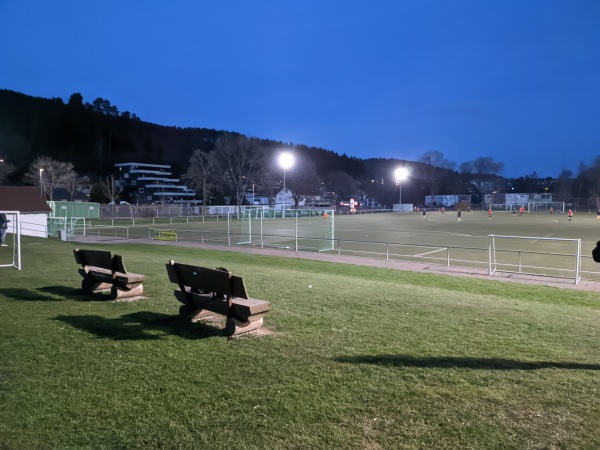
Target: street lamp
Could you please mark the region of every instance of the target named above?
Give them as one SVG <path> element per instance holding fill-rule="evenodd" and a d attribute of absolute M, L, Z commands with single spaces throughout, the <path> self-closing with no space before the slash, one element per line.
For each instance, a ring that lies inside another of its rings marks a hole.
<path fill-rule="evenodd" d="M 399 186 L 399 204 L 402 205 L 402 200 L 401 183 L 408 178 L 409 174 L 408 170 L 404 167 L 398 167 L 394 172 L 394 176 L 396 181 Z M 402 208 L 401 205 L 400 208 Z"/>
<path fill-rule="evenodd" d="M 43 173 L 44 169 L 42 168 L 39 169 L 40 179 L 40 194 L 43 198 Z"/>
<path fill-rule="evenodd" d="M 283 211 L 285 211 L 286 201 L 286 170 L 292 167 L 294 163 L 294 158 L 292 154 L 288 152 L 282 152 L 279 157 L 279 164 L 283 170 L 283 191 L 284 195 L 283 200 Z"/>

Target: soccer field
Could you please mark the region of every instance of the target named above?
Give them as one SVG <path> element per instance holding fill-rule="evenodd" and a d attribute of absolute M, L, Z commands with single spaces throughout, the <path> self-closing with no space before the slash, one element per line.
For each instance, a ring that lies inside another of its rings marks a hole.
<path fill-rule="evenodd" d="M 570 223 L 566 214 L 525 214 L 521 216 L 506 212 L 495 212 L 490 220 L 485 212 L 475 211 L 469 213 L 463 212 L 460 223 L 455 212 L 430 212 L 425 216 L 419 213 L 403 213 L 335 215 L 334 230 L 331 248 L 332 253 L 394 260 L 399 259 L 454 266 L 489 268 L 492 261 L 492 269 L 570 278 L 574 278 L 578 269 L 583 279 L 600 280 L 600 267 L 591 259 L 591 252 L 600 237 L 600 222 L 595 215 L 576 215 Z M 262 240 L 254 238 L 248 244 L 246 220 L 219 218 L 167 218 L 146 222 L 136 221 L 135 225 L 125 222 L 120 226 L 94 226 L 88 233 L 122 237 L 155 238 L 159 233 L 174 232 L 177 240 L 225 245 L 247 245 L 296 249 L 295 218 L 269 220 L 269 231 Z M 311 233 L 323 223 L 321 218 L 305 218 L 309 225 L 298 232 L 299 249 L 303 240 L 316 237 Z M 493 241 L 495 252 L 490 253 L 490 235 L 521 237 L 512 239 L 498 238 Z M 581 267 L 576 266 L 577 241 L 581 239 Z M 255 221 L 255 233 L 259 222 Z M 323 239 L 321 230 L 318 239 Z"/>

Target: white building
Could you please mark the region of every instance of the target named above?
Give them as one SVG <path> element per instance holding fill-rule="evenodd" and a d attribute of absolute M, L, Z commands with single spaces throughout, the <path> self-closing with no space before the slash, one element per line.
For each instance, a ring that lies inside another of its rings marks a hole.
<path fill-rule="evenodd" d="M 26 187 L 0 186 L 0 211 L 19 211 L 20 215 L 21 234 L 26 236 L 43 237 L 47 237 L 47 230 L 48 216 L 52 210 L 47 203 L 45 199 L 41 196 L 39 187 Z M 11 233 L 10 226 L 7 233 Z"/>
<path fill-rule="evenodd" d="M 293 196 L 293 192 L 286 188 L 278 192 L 275 197 L 275 209 L 289 209 L 295 206 Z"/>
<path fill-rule="evenodd" d="M 184 184 L 180 184 L 180 179 L 171 177 L 172 174 L 170 165 L 139 163 L 137 162 L 115 164 L 119 171 L 119 186 L 127 190 L 132 200 L 142 203 L 161 202 L 159 203 L 169 202 L 184 203 L 189 202 L 195 198 L 196 193 Z"/>

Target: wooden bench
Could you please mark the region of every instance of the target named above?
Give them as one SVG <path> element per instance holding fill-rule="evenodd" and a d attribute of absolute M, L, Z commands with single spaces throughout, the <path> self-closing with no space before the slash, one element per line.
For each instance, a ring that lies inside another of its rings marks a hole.
<path fill-rule="evenodd" d="M 223 270 L 218 270 L 177 263 L 172 260 L 166 265 L 169 280 L 180 286 L 174 292 L 176 298 L 183 304 L 180 309 L 180 315 L 185 316 L 191 316 L 192 320 L 217 314 L 227 317 L 224 333 L 229 336 L 236 335 L 258 329 L 263 325 L 263 317 L 270 309 L 270 302 L 249 298 L 242 278 Z"/>
<path fill-rule="evenodd" d="M 87 293 L 91 293 L 95 294 L 110 291 L 110 299 L 123 298 L 143 295 L 143 287 L 144 275 L 128 272 L 124 266 L 123 259 L 120 255 L 115 255 L 107 251 L 74 249 L 75 260 L 83 267 L 78 270 L 83 278 L 81 285 L 83 290 Z"/>

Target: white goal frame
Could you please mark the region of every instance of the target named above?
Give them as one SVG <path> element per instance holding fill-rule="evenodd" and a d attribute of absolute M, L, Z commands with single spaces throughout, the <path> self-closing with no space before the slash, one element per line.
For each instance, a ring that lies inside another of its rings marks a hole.
<path fill-rule="evenodd" d="M 9 233 L 12 234 L 12 260 L 10 264 L 3 264 L 0 260 L 0 267 L 12 267 L 21 270 L 21 228 L 20 211 L 8 211 L 1 210 L 0 212 L 6 214 L 8 220 L 10 220 L 7 228 L 6 241 L 9 242 Z M 7 247 L 0 247 L 0 256 L 5 248 L 10 249 L 10 245 Z"/>
<path fill-rule="evenodd" d="M 527 207 L 527 213 L 541 212 L 548 213 L 551 207 L 556 213 L 564 213 L 566 208 L 565 207 L 565 202 L 528 202 Z"/>
<path fill-rule="evenodd" d="M 490 276 L 496 272 L 514 273 L 539 276 L 574 279 L 576 285 L 581 279 L 581 239 L 569 239 L 561 238 L 539 237 L 515 236 L 499 235 L 488 235 L 488 250 L 489 254 L 488 263 L 489 268 L 488 272 Z M 518 250 L 505 250 L 508 251 L 518 252 L 518 270 L 499 269 L 496 257 L 496 239 L 510 239 L 536 241 L 559 241 L 572 242 L 575 248 L 575 254 L 571 255 L 559 255 L 562 256 L 571 256 L 575 258 L 575 263 L 573 269 L 549 268 L 537 267 L 535 268 L 559 271 L 566 271 L 573 272 L 573 276 L 569 276 L 549 275 L 541 273 L 527 272 L 522 270 L 524 266 L 521 263 L 521 255 L 522 251 Z"/>

